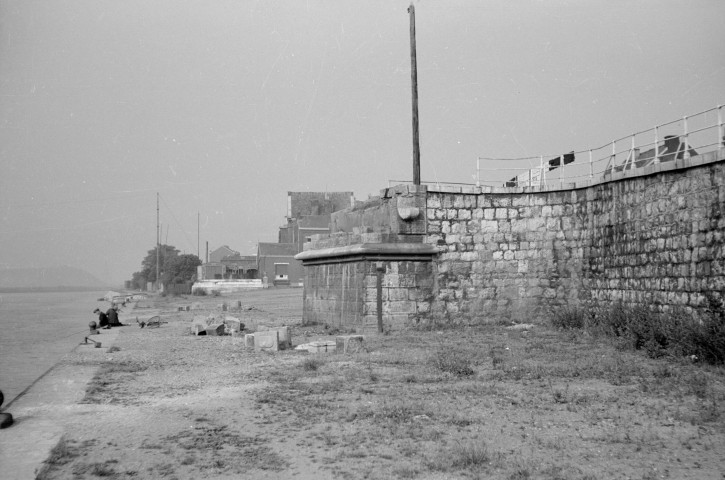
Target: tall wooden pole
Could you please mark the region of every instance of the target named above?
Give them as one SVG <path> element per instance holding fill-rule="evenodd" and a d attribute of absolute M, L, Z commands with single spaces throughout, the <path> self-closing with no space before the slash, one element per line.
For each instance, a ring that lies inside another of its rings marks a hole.
<path fill-rule="evenodd" d="M 159 212 L 159 194 L 157 191 L 157 235 L 156 258 L 156 292 L 159 288 L 159 268 L 160 246 L 160 235 Z"/>
<path fill-rule="evenodd" d="M 420 158 L 419 135 L 418 103 L 417 69 L 416 50 L 415 27 L 415 10 L 412 2 L 408 9 L 410 20 L 411 63 L 412 99 L 412 118 L 413 140 L 413 181 L 414 185 L 420 185 Z"/>

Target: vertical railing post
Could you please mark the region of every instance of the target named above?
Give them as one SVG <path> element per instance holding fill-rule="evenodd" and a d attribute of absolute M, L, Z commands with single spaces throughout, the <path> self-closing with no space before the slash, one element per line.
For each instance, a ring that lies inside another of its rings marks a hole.
<path fill-rule="evenodd" d="M 543 156 L 542 154 L 540 157 L 540 186 L 542 186 L 546 185 L 546 181 L 544 165 Z"/>
<path fill-rule="evenodd" d="M 531 167 L 528 171 L 528 186 L 531 187 L 532 185 L 532 171 Z"/>
<path fill-rule="evenodd" d="M 654 164 L 659 164 L 658 145 L 658 141 L 659 143 L 658 136 L 658 126 L 654 126 Z"/>
<path fill-rule="evenodd" d="M 721 146 L 725 146 L 725 132 L 723 126 L 722 105 L 718 105 L 717 109 L 718 117 L 718 140 L 716 144 Z"/>
<path fill-rule="evenodd" d="M 562 155 L 560 155 L 560 168 L 561 166 L 560 175 L 560 188 L 563 188 L 564 180 L 564 156 Z"/>
<path fill-rule="evenodd" d="M 688 131 L 687 116 L 683 116 L 683 125 L 684 133 L 683 137 L 684 141 L 684 151 L 683 158 L 688 160 L 689 156 L 689 152 Z"/>
<path fill-rule="evenodd" d="M 613 175 L 616 171 L 616 142 L 614 139 L 612 142 L 612 152 L 611 167 L 611 171 Z"/>
<path fill-rule="evenodd" d="M 633 170 L 635 167 L 635 139 L 635 135 L 637 134 L 632 134 L 631 141 L 631 149 L 630 153 L 631 167 Z"/>
<path fill-rule="evenodd" d="M 481 157 L 477 158 L 476 177 L 476 186 L 479 187 L 480 187 L 480 158 Z"/>
<path fill-rule="evenodd" d="M 593 162 L 592 151 L 593 150 L 589 149 L 589 165 L 590 175 L 589 173 L 590 179 L 593 178 Z"/>

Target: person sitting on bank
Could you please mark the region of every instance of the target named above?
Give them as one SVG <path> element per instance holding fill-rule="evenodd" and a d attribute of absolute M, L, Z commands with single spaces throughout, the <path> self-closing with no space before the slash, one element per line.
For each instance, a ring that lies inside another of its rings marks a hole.
<path fill-rule="evenodd" d="M 99 318 L 99 323 L 98 328 L 101 328 L 110 329 L 109 323 L 109 319 L 106 313 L 102 312 L 99 308 L 97 308 L 92 312 L 98 314 Z"/>
<path fill-rule="evenodd" d="M 122 325 L 119 320 L 117 310 L 118 306 L 114 305 L 110 308 L 109 308 L 106 314 L 108 318 L 109 327 L 113 327 L 122 326 Z"/>

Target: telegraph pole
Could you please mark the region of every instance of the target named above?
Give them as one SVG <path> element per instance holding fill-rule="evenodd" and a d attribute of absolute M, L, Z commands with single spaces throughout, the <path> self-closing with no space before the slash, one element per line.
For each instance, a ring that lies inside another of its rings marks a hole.
<path fill-rule="evenodd" d="M 156 290 L 158 293 L 159 285 L 159 268 L 160 246 L 160 235 L 159 212 L 159 194 L 157 191 L 157 234 L 156 257 Z"/>
<path fill-rule="evenodd" d="M 412 118 L 413 140 L 413 185 L 421 185 L 420 176 L 420 158 L 419 135 L 418 104 L 417 67 L 415 29 L 415 10 L 412 1 L 408 9 L 410 20 L 411 63 L 412 99 Z"/>

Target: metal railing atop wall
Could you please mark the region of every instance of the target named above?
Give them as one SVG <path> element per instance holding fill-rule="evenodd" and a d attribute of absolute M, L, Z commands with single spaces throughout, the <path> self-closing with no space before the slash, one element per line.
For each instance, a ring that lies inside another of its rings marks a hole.
<path fill-rule="evenodd" d="M 664 164 L 680 159 L 685 159 L 725 147 L 725 127 L 723 123 L 723 104 L 713 108 L 622 137 L 592 149 L 565 153 L 516 158 L 478 157 L 474 177 L 476 186 L 512 187 L 545 186 L 566 188 L 572 184 L 605 180 L 615 172 L 637 170 L 651 165 Z M 450 186 L 472 185 L 472 183 L 440 182 L 422 182 L 429 185 Z M 390 180 L 389 186 L 395 183 L 407 184 L 412 182 Z"/>
<path fill-rule="evenodd" d="M 691 157 L 725 147 L 725 134 L 723 122 L 723 105 L 719 106 L 622 137 L 599 147 L 582 151 L 574 151 L 563 154 L 509 159 L 478 157 L 477 162 L 476 185 L 485 185 L 517 187 L 578 183 L 582 181 L 600 179 L 616 172 L 631 170 Z M 492 172 L 511 171 L 512 175 L 502 183 L 499 179 L 490 181 L 481 172 Z"/>

